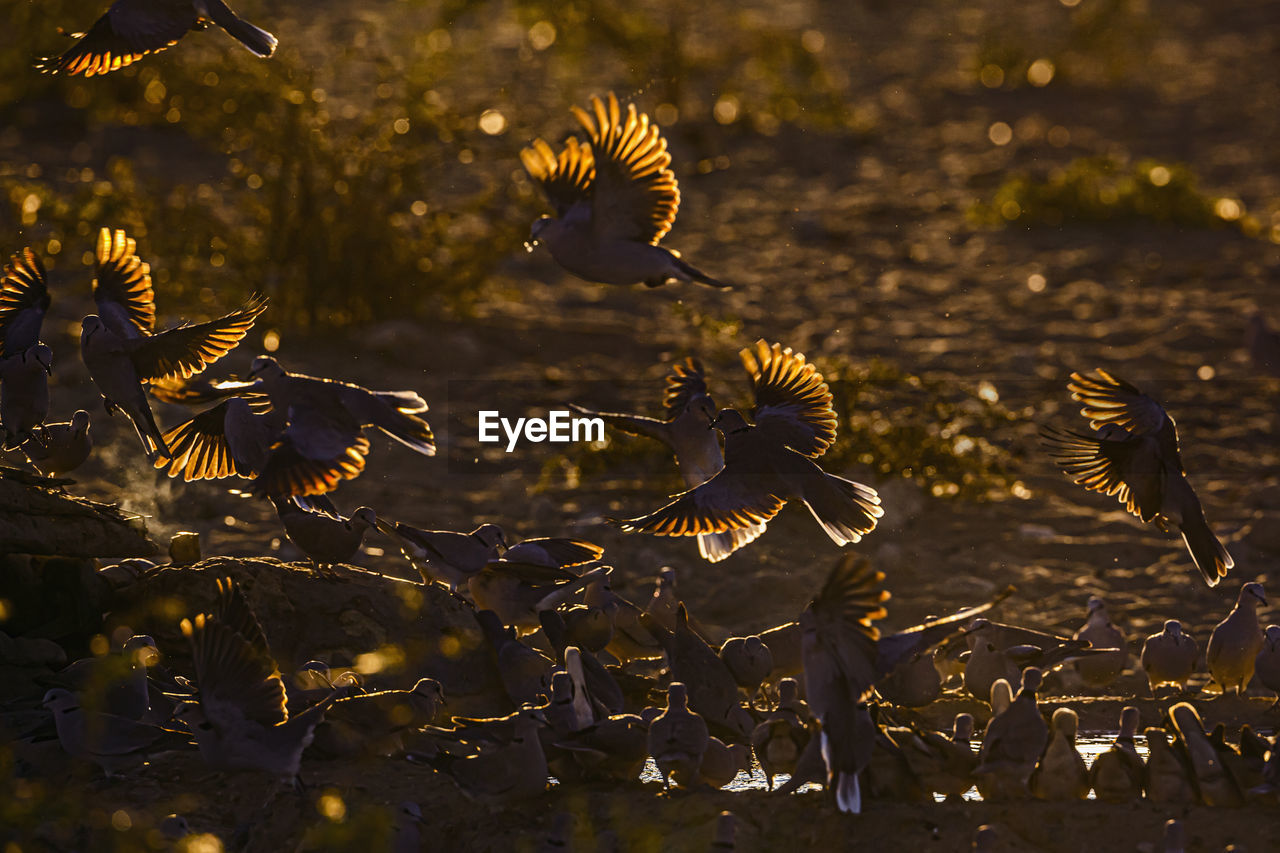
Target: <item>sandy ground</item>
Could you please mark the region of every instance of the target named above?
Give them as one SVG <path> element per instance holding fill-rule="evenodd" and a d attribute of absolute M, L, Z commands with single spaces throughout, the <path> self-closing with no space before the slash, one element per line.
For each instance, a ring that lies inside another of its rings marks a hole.
<path fill-rule="evenodd" d="M 965 213 L 1013 170 L 1044 172 L 1077 156 L 1101 154 L 1188 162 L 1209 194 L 1236 197 L 1266 222 L 1280 195 L 1280 83 L 1270 71 L 1278 45 L 1273 11 L 1241 1 L 1213 10 L 1196 3 L 1163 4 L 1149 15 L 1155 35 L 1128 50 L 1118 79 L 1079 75 L 1044 88 L 985 89 L 960 73 L 965 36 L 950 36 L 953 15 L 926 10 L 810 8 L 831 35 L 853 38 L 850 99 L 879 116 L 875 133 L 783 129 L 777 137 L 711 127 L 702 135 L 671 134 L 678 162 L 712 154 L 729 165 L 704 175 L 681 169 L 682 216 L 667 242 L 736 290 L 606 288 L 568 280 L 542 254 L 526 255 L 516 245 L 467 318 L 398 322 L 315 337 L 285 335 L 278 356 L 292 369 L 388 388 L 414 388 L 430 401 L 442 452 L 429 461 L 378 438 L 366 473 L 335 496 L 345 510 L 364 504 L 421 527 L 465 529 L 494 520 L 516 535 L 577 535 L 603 544 L 619 591 L 642 600 L 659 566 L 676 566 L 681 595 L 712 633 L 743 635 L 796 617 L 837 555 L 800 508 L 788 507 L 757 543 L 716 566 L 700 563 L 694 542 L 625 536 L 602 519 L 647 512 L 680 487 L 673 468 L 659 452 L 617 455 L 607 470 L 591 469 L 588 451 L 531 444 L 509 455 L 476 443 L 476 412 L 493 406 L 522 415 L 574 403 L 656 412 L 665 363 L 700 353 L 721 400 L 743 402 L 748 390 L 735 351 L 761 337 L 855 366 L 879 359 L 905 371 L 971 389 L 989 382 L 1012 418 L 984 437 L 1007 453 L 1009 474 L 1022 488 L 979 501 L 933 497 L 914 483 L 854 462 L 836 472 L 877 485 L 885 499 L 886 518 L 856 549 L 887 573 L 891 627 L 982 600 L 1011 583 L 1018 589 L 996 612 L 1000 619 L 1065 632 L 1080 627 L 1089 595 L 1103 595 L 1133 645 L 1173 616 L 1203 644 L 1245 580 L 1267 581 L 1280 552 L 1280 452 L 1275 437 L 1280 380 L 1259 375 L 1241 348 L 1246 320 L 1256 308 L 1280 323 L 1275 285 L 1280 246 L 1234 232 L 1140 223 L 989 228 L 974 225 Z M 351 817 L 384 826 L 387 808 L 407 798 L 421 803 L 435 839 L 424 849 L 531 850 L 553 814 L 568 809 L 579 815 L 579 843 L 609 827 L 629 850 L 706 849 L 716 813 L 731 808 L 743 821 L 739 849 L 768 850 L 790 845 L 875 850 L 964 850 L 977 824 L 998 824 L 1010 850 L 1132 850 L 1157 839 L 1168 813 L 1148 805 L 872 805 L 863 817 L 841 817 L 823 796 L 773 797 L 761 792 L 658 797 L 654 786 L 552 791 L 535 802 L 494 811 L 468 802 L 426 768 L 308 764 L 309 795 L 280 797 L 250 840 L 251 850 L 291 850 L 307 827 L 341 833 L 315 811 L 318 791 L 339 791 Z M 1179 423 L 1184 461 L 1211 522 L 1237 563 L 1220 588 L 1205 588 L 1177 537 L 1137 524 L 1111 499 L 1085 492 L 1063 478 L 1035 444 L 1036 424 L 1081 425 L 1064 388 L 1070 370 L 1111 369 L 1159 398 Z M 206 554 L 295 556 L 266 506 L 228 496 L 220 485 L 171 483 L 148 469 L 126 425 L 93 409 L 100 453 L 77 474 L 78 490 L 148 515 L 158 539 L 179 529 L 199 531 Z M 175 756 L 122 785 L 70 767 L 68 780 L 91 820 L 106 826 L 116 808 L 131 808 L 140 823 L 181 810 L 196 828 L 226 832 L 269 794 L 261 780 L 208 776 L 194 756 Z M 1280 821 L 1273 807 L 1185 812 L 1190 850 L 1272 849 Z M 1089 730 L 1110 730 L 1120 707 L 1138 696 L 1147 722 L 1159 714 L 1140 677 L 1129 676 L 1112 697 L 1071 700 Z M 93 399 L 68 334 L 58 338 L 57 409 L 89 404 Z M 1204 712 L 1208 719 L 1273 727 L 1261 692 L 1248 703 Z M 370 536 L 363 567 L 405 574 L 388 541 Z M 145 842 L 145 832 L 101 829 L 88 850 Z M 926 715 L 939 724 L 974 702 L 947 699 Z M 1013 128 L 1012 142 L 997 147 L 987 134 L 996 121 Z M 246 368 L 258 338 L 226 361 L 229 372 Z M 989 1 L 973 8 L 989 23 L 1008 5 Z M 184 415 L 159 407 L 165 425 Z"/>

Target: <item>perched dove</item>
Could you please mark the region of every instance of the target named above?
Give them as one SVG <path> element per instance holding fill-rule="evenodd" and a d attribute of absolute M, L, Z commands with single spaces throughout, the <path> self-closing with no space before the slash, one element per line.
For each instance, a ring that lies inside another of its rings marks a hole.
<path fill-rule="evenodd" d="M 1053 801 L 1081 800 L 1086 798 L 1090 789 L 1089 770 L 1076 748 L 1075 741 L 1079 723 L 1077 713 L 1070 708 L 1060 707 L 1055 710 L 1051 718 L 1048 741 L 1038 763 L 1029 780 L 1029 788 L 1037 799 Z"/>
<path fill-rule="evenodd" d="M 1134 741 L 1140 721 L 1139 709 L 1127 705 L 1121 712 L 1119 731 L 1112 745 L 1095 759 L 1090 771 L 1090 784 L 1099 800 L 1110 803 L 1128 803 L 1142 797 L 1144 766 Z"/>
<path fill-rule="evenodd" d="M 570 407 L 583 414 L 603 418 L 605 422 L 624 432 L 656 439 L 667 446 L 674 455 L 686 488 L 695 488 L 719 472 L 725 465 L 717 433 L 709 427 L 718 412 L 707 388 L 701 362 L 693 357 L 673 365 L 667 377 L 663 401 L 666 419 L 658 419 L 632 414 L 599 413 L 577 406 Z M 718 562 L 757 538 L 765 529 L 765 524 L 761 523 L 715 533 L 704 533 L 697 536 L 700 554 L 710 562 Z"/>
<path fill-rule="evenodd" d="M 89 712 L 100 712 L 137 721 L 149 720 L 150 702 L 150 691 L 147 673 L 149 663 L 159 659 L 155 641 L 149 635 L 135 635 L 127 640 L 118 652 L 101 657 L 84 658 L 69 665 L 54 677 L 61 685 L 75 690 L 79 704 Z"/>
<path fill-rule="evenodd" d="M 7 450 L 17 449 L 44 421 L 49 409 L 48 379 L 51 372 L 52 350 L 40 340 L 40 330 L 51 301 L 47 287 L 45 270 L 41 259 L 29 248 L 25 248 L 11 257 L 0 280 L 0 422 L 3 426 L 3 447 Z"/>
<path fill-rule="evenodd" d="M 1181 623 L 1176 620 L 1166 620 L 1162 632 L 1148 636 L 1141 651 L 1141 663 L 1147 675 L 1153 697 L 1157 688 L 1169 684 L 1175 685 L 1179 693 L 1187 692 L 1187 683 L 1194 670 L 1199 648 L 1194 638 L 1182 632 Z"/>
<path fill-rule="evenodd" d="M 1169 715 L 1178 737 L 1189 759 L 1194 783 L 1200 799 L 1207 806 L 1239 806 L 1243 803 L 1242 793 L 1237 782 L 1222 756 L 1206 734 L 1198 713 L 1190 703 L 1182 702 L 1170 708 Z"/>
<path fill-rule="evenodd" d="M 478 574 L 489 562 L 497 560 L 506 544 L 502 529 L 497 524 L 483 524 L 469 533 L 421 530 L 404 523 L 384 519 L 379 522 L 379 530 L 397 542 L 405 556 L 423 577 L 424 584 L 439 579 L 453 592 L 466 587 L 470 578 Z"/>
<path fill-rule="evenodd" d="M 148 54 L 161 51 L 175 44 L 189 31 L 205 29 L 212 23 L 217 25 L 253 53 L 263 58 L 271 57 L 277 45 L 276 37 L 240 18 L 221 0 L 115 0 L 86 33 L 76 35 L 76 42 L 60 56 L 41 58 L 35 66 L 45 73 L 61 73 L 89 77 L 114 71 L 127 66 Z"/>
<path fill-rule="evenodd" d="M 464 794 L 476 800 L 506 801 L 536 796 L 547 789 L 548 769 L 539 734 L 543 724 L 538 711 L 525 707 L 514 716 L 513 729 L 509 740 L 481 750 L 478 754 L 460 758 L 441 752 L 428 760 L 436 770 L 452 778 Z"/>
<path fill-rule="evenodd" d="M 808 743 L 810 734 L 806 724 L 808 718 L 799 716 L 795 711 L 784 706 L 780 700 L 779 707 L 769 714 L 768 718 L 757 726 L 751 736 L 751 742 L 758 761 L 765 773 L 768 789 L 773 790 L 774 776 L 780 774 L 793 774 L 798 760 Z"/>
<path fill-rule="evenodd" d="M 191 377 L 234 349 L 266 307 L 266 298 L 254 296 L 241 308 L 215 320 L 154 333 L 155 307 L 148 265 L 137 258 L 135 241 L 123 232 L 102 228 L 98 237 L 93 292 L 100 314 L 89 315 L 82 321 L 81 356 L 110 413 L 119 408 L 132 421 L 150 461 L 169 451 L 152 414 L 142 383 L 174 376 Z"/>
<path fill-rule="evenodd" d="M 1022 673 L 1021 688 L 1007 709 L 992 718 L 987 728 L 979 754 L 980 762 L 974 773 L 979 777 L 986 777 L 984 799 L 1025 799 L 1028 795 L 1028 781 L 1047 743 L 1048 729 L 1036 705 L 1036 692 L 1042 681 L 1042 672 L 1034 667 L 1027 667 Z"/>
<path fill-rule="evenodd" d="M 1095 688 L 1107 687 L 1124 672 L 1128 657 L 1127 642 L 1124 632 L 1111 621 L 1108 615 L 1106 602 L 1101 597 L 1091 596 L 1088 602 L 1088 614 L 1084 626 L 1074 634 L 1074 639 L 1087 641 L 1093 649 L 1113 649 L 1117 651 L 1092 655 L 1074 661 L 1074 666 L 1085 685 Z"/>
<path fill-rule="evenodd" d="M 758 635 L 752 635 L 747 637 L 732 637 L 725 640 L 718 653 L 737 683 L 749 696 L 753 696 L 772 670 L 773 664 L 771 652 Z"/>
<path fill-rule="evenodd" d="M 883 513 L 877 493 L 872 488 L 825 472 L 813 461 L 835 442 L 837 421 L 830 391 L 821 374 L 797 352 L 758 340 L 755 347 L 741 350 L 742 362 L 753 380 L 755 395 L 752 425 L 735 409 L 723 409 L 712 424 L 725 435 L 725 467 L 702 484 L 677 496 L 671 503 L 646 516 L 618 522 L 624 531 L 669 536 L 690 536 L 761 525 L 775 516 L 789 499 L 803 502 L 837 546 L 859 541 L 872 530 Z"/>
<path fill-rule="evenodd" d="M 186 739 L 173 732 L 125 717 L 82 709 L 76 695 L 62 688 L 53 688 L 46 692 L 42 705 L 52 712 L 60 744 L 69 755 L 98 764 L 109 777 L 145 761 L 147 755 L 181 746 Z"/>
<path fill-rule="evenodd" d="M 543 243 L 560 266 L 583 280 L 606 284 L 630 284 L 641 282 L 653 288 L 672 280 L 697 282 L 720 288 L 728 287 L 682 260 L 678 254 L 657 245 L 673 226 L 681 198 L 665 140 L 649 118 L 629 103 L 624 117 L 616 97 L 610 92 L 605 103 L 593 96 L 590 113 L 575 106 L 572 110 L 588 136 L 583 144 L 571 135 L 559 155 L 540 138 L 521 151 L 521 161 L 556 209 L 556 217 L 542 216 L 532 225 L 529 248 Z"/>
<path fill-rule="evenodd" d="M 1180 530 L 1194 562 L 1209 586 L 1216 586 L 1235 563 L 1208 525 L 1199 500 L 1187 479 L 1180 456 L 1177 430 L 1173 418 L 1153 399 L 1130 384 L 1098 368 L 1093 376 L 1073 373 L 1068 387 L 1074 399 L 1084 404 L 1080 414 L 1089 419 L 1093 434 L 1043 428 L 1040 435 L 1057 463 L 1077 483 L 1090 490 L 1116 496 L 1131 514 L 1164 530 L 1171 524 Z"/>
<path fill-rule="evenodd" d="M 1257 613 L 1258 604 L 1267 605 L 1262 585 L 1251 581 L 1242 586 L 1235 605 L 1227 617 L 1213 628 L 1206 650 L 1206 663 L 1213 679 L 1221 688 L 1224 696 L 1230 689 L 1242 696 L 1253 675 L 1256 657 L 1265 645 Z"/>
<path fill-rule="evenodd" d="M 273 497 L 272 502 L 288 537 L 311 561 L 316 573 L 331 574 L 334 566 L 350 562 L 360 549 L 366 531 L 377 527 L 376 513 L 370 507 L 358 507 L 349 518 L 301 506 L 296 500 Z"/>
<path fill-rule="evenodd" d="M 840 811 L 856 813 L 861 810 L 861 790 L 858 775 L 869 764 L 877 730 L 866 705 L 877 682 L 903 660 L 941 641 L 961 624 L 992 605 L 983 605 L 882 638 L 873 623 L 887 614 L 884 604 L 890 595 L 882 588 L 883 574 L 872 570 L 868 562 L 849 554 L 837 562 L 820 591 L 801 615 L 806 696 L 809 706 L 822 727 L 822 753 L 826 761 L 828 786 L 835 791 Z"/>
<path fill-rule="evenodd" d="M 973 716 L 959 713 L 953 723 L 953 730 L 950 736 L 916 726 L 909 727 L 897 740 L 908 765 L 927 791 L 942 794 L 950 800 L 958 799 L 973 786 L 973 772 L 978 764 L 978 758 L 970 743 L 973 733 Z"/>
<path fill-rule="evenodd" d="M 515 630 L 506 626 L 498 614 L 491 610 L 484 609 L 476 612 L 476 619 L 493 650 L 501 682 L 508 696 L 516 706 L 536 700 L 539 695 L 549 695 L 554 663 L 540 653 L 521 642 L 516 636 Z"/>
<path fill-rule="evenodd" d="M 706 723 L 700 715 L 689 709 L 687 688 L 682 682 L 674 681 L 668 685 L 668 696 L 665 710 L 651 722 L 648 731 L 648 748 L 663 779 L 664 787 L 669 788 L 673 776 L 688 779 L 696 779 L 710 739 Z"/>
<path fill-rule="evenodd" d="M 616 714 L 600 720 L 591 726 L 555 740 L 554 747 L 568 752 L 577 765 L 577 772 L 585 779 L 611 779 L 617 781 L 635 781 L 639 776 L 648 757 L 647 728 L 641 717 L 633 714 Z"/>
<path fill-rule="evenodd" d="M 968 629 L 966 640 L 970 646 L 970 656 L 963 673 L 963 682 L 967 691 L 976 698 L 985 699 L 989 697 L 992 684 L 1001 677 L 1012 683 L 1018 682 L 1023 668 L 1034 665 L 1043 672 L 1057 668 L 1072 660 L 1100 653 L 1090 648 L 1087 640 L 1061 638 L 1045 634 L 1040 644 L 1000 645 L 1003 632 L 993 630 L 994 624 L 977 618 Z"/>
<path fill-rule="evenodd" d="M 1198 800 L 1189 757 L 1180 742 L 1175 746 L 1170 745 L 1168 732 L 1164 728 L 1150 727 L 1143 732 L 1148 748 L 1148 755 L 1143 774 L 1143 787 L 1147 801 L 1162 805 L 1192 805 Z"/>
<path fill-rule="evenodd" d="M 90 416 L 86 410 L 76 410 L 69 422 L 46 423 L 35 429 L 29 439 L 22 444 L 21 450 L 35 467 L 47 476 L 60 476 L 74 470 L 86 461 L 92 450 L 93 444 L 90 432 Z"/>
<path fill-rule="evenodd" d="M 609 574 L 611 567 L 599 566 L 579 576 L 565 569 L 499 560 L 488 563 L 480 572 L 469 579 L 468 588 L 477 607 L 495 611 L 504 624 L 528 631 L 535 631 L 540 626 L 539 611 L 553 609 L 565 602 L 600 575 Z"/>
<path fill-rule="evenodd" d="M 432 429 L 420 415 L 428 410 L 427 403 L 413 391 L 373 391 L 351 383 L 287 372 L 273 357 L 260 355 L 252 362 L 248 377 L 258 380 L 258 388 L 268 396 L 273 408 L 287 413 L 287 421 L 278 443 L 290 452 L 327 465 L 353 451 L 363 456 L 369 446 L 361 433 L 365 427 L 376 427 L 393 439 L 420 454 L 432 457 L 436 451 Z M 273 452 L 261 477 L 270 480 L 277 450 Z"/>
<path fill-rule="evenodd" d="M 712 647 L 690 627 L 686 607 L 680 603 L 674 631 L 665 630 L 649 613 L 642 616 L 642 623 L 658 640 L 665 652 L 672 679 L 682 683 L 687 694 L 689 706 L 710 724 L 725 727 L 741 736 L 749 736 L 757 724 L 742 703 L 738 684 L 729 668 Z"/>
<path fill-rule="evenodd" d="M 1271 708 L 1280 707 L 1280 625 L 1268 625 L 1265 630 L 1263 646 L 1256 656 L 1255 661 L 1254 675 L 1259 684 L 1266 689 L 1276 693 L 1277 697 Z"/>
<path fill-rule="evenodd" d="M 182 633 L 190 640 L 198 690 L 196 701 L 181 704 L 176 716 L 192 730 L 205 763 L 216 770 L 259 770 L 296 786 L 302 756 L 328 706 L 342 694 L 337 689 L 322 701 L 296 715 L 288 715 L 286 690 L 259 624 L 238 586 L 229 579 L 218 579 L 218 601 L 213 614 L 201 614 L 181 622 Z"/>

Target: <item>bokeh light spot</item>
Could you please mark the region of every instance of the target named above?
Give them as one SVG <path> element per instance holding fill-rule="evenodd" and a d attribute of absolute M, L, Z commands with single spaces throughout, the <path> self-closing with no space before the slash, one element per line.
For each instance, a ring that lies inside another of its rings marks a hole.
<path fill-rule="evenodd" d="M 988 137 L 991 142 L 998 146 L 1005 146 L 1014 139 L 1012 129 L 1008 123 L 1001 121 L 992 124 L 988 130 Z"/>
<path fill-rule="evenodd" d="M 549 21 L 542 20 L 537 22 L 530 28 L 528 35 L 531 46 L 538 51 L 545 50 L 555 42 L 557 35 L 556 27 Z"/>
<path fill-rule="evenodd" d="M 484 110 L 479 119 L 478 124 L 481 131 L 488 135 L 498 135 L 504 132 L 507 127 L 507 121 L 504 115 L 499 111 L 495 109 Z"/>
<path fill-rule="evenodd" d="M 1048 85 L 1052 80 L 1056 70 L 1054 64 L 1048 59 L 1040 58 L 1031 63 L 1027 71 L 1026 76 L 1028 81 L 1032 86 L 1041 87 Z"/>
<path fill-rule="evenodd" d="M 1044 291 L 1047 283 L 1045 277 L 1038 273 L 1033 273 L 1027 278 L 1026 285 L 1029 290 L 1034 293 L 1039 293 Z"/>

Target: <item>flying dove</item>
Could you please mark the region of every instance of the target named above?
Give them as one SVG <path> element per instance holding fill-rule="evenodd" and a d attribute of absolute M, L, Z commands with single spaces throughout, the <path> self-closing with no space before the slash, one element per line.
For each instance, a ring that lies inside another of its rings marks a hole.
<path fill-rule="evenodd" d="M 40 330 L 51 301 L 47 287 L 47 277 L 42 261 L 30 248 L 25 248 L 13 255 L 5 266 L 0 285 L 0 423 L 4 426 L 3 447 L 7 450 L 17 449 L 44 421 L 49 409 L 48 379 L 51 372 L 52 350 L 40 340 Z"/>
<path fill-rule="evenodd" d="M 90 416 L 86 410 L 77 410 L 68 422 L 45 423 L 35 429 L 30 437 L 20 447 L 30 463 L 46 476 L 61 476 L 74 470 L 86 461 L 92 450 L 93 442 L 90 433 Z"/>
<path fill-rule="evenodd" d="M 193 731 L 204 763 L 217 770 L 258 770 L 296 786 L 303 752 L 310 743 L 327 707 L 343 694 L 337 689 L 322 701 L 294 716 L 287 712 L 287 691 L 268 647 L 264 633 L 238 586 L 229 579 L 218 579 L 218 598 L 214 614 L 202 613 L 181 623 L 182 633 L 190 640 L 198 690 L 196 700 L 179 706 L 177 717 Z"/>
<path fill-rule="evenodd" d="M 1213 629 L 1206 650 L 1206 663 L 1214 681 L 1221 687 L 1224 697 L 1230 689 L 1242 696 L 1253 675 L 1256 657 L 1265 645 L 1257 613 L 1258 603 L 1266 606 L 1267 602 L 1262 585 L 1256 582 L 1248 582 L 1242 586 L 1235 605 L 1226 618 Z"/>
<path fill-rule="evenodd" d="M 1050 720 L 1049 738 L 1042 755 L 1029 780 L 1029 787 L 1033 795 L 1039 800 L 1058 801 L 1082 800 L 1086 798 L 1090 789 L 1089 770 L 1076 748 L 1075 741 L 1079 723 L 1077 713 L 1068 707 L 1056 708 Z"/>
<path fill-rule="evenodd" d="M 682 603 L 678 607 L 675 631 L 668 631 L 647 613 L 642 618 L 642 623 L 657 639 L 664 649 L 672 679 L 682 683 L 687 694 L 690 708 L 711 724 L 725 727 L 741 736 L 749 736 L 756 726 L 755 721 L 742 704 L 738 684 L 728 667 L 712 647 L 690 627 L 686 607 Z"/>
<path fill-rule="evenodd" d="M 890 596 L 882 587 L 883 574 L 872 570 L 868 562 L 849 554 L 837 562 L 820 591 L 801 615 L 806 698 L 815 718 L 821 723 L 824 755 L 828 773 L 828 788 L 834 790 L 840 811 L 856 813 L 861 810 L 861 791 L 858 775 L 870 761 L 876 729 L 866 705 L 877 682 L 906 658 L 941 641 L 960 624 L 991 607 L 989 603 L 882 638 L 873 623 L 887 614 L 884 604 Z"/>
<path fill-rule="evenodd" d="M 247 392 L 231 396 L 164 433 L 163 439 L 170 452 L 161 454 L 154 463 L 172 478 L 181 477 L 185 481 L 238 477 L 253 481 L 252 491 L 270 497 L 296 497 L 322 495 L 336 489 L 341 480 L 356 478 L 364 469 L 370 444 L 362 435 L 331 457 L 324 459 L 325 447 L 312 448 L 296 440 L 299 433 L 287 431 L 288 411 L 271 407 L 265 394 Z"/>
<path fill-rule="evenodd" d="M 1099 369 L 1092 375 L 1072 374 L 1068 387 L 1073 399 L 1083 403 L 1081 414 L 1090 420 L 1091 434 L 1047 428 L 1040 430 L 1043 441 L 1057 463 L 1075 482 L 1090 490 L 1116 496 L 1131 514 L 1164 530 L 1171 524 L 1180 530 L 1194 562 L 1209 586 L 1215 586 L 1235 564 L 1206 521 L 1199 499 L 1187 479 L 1180 456 L 1177 430 L 1173 418 L 1154 400 L 1129 383 Z"/>
<path fill-rule="evenodd" d="M 562 605 L 599 576 L 612 572 L 611 567 L 599 566 L 579 576 L 566 569 L 498 560 L 488 563 L 480 572 L 469 579 L 468 588 L 477 608 L 493 610 L 504 623 L 526 632 L 534 631 L 540 626 L 539 613 Z"/>
<path fill-rule="evenodd" d="M 629 103 L 624 117 L 616 97 L 610 92 L 605 103 L 593 95 L 590 113 L 575 106 L 572 111 L 588 136 L 585 143 L 570 135 L 559 155 L 540 138 L 521 151 L 521 160 L 532 179 L 537 182 L 556 210 L 556 217 L 542 216 L 532 225 L 529 248 L 543 243 L 560 266 L 583 280 L 605 284 L 630 284 L 641 282 L 653 288 L 670 281 L 697 282 L 720 288 L 729 288 L 682 260 L 679 255 L 658 245 L 673 225 L 681 198 L 665 140 L 649 118 Z"/>
<path fill-rule="evenodd" d="M 725 435 L 725 467 L 704 483 L 677 496 L 671 503 L 646 516 L 618 522 L 623 530 L 666 536 L 691 536 L 742 528 L 769 522 L 789 500 L 801 500 L 837 546 L 857 542 L 874 528 L 883 513 L 877 493 L 870 487 L 825 472 L 812 460 L 822 455 L 835 441 L 837 420 L 830 391 L 821 374 L 800 354 L 762 340 L 739 354 L 754 383 L 753 425 L 734 409 L 723 409 L 711 424 Z"/>
<path fill-rule="evenodd" d="M 1091 596 L 1088 602 L 1088 614 L 1084 626 L 1074 634 L 1074 639 L 1087 641 L 1095 649 L 1113 649 L 1117 651 L 1091 655 L 1074 661 L 1074 666 L 1085 685 L 1094 688 L 1102 688 L 1110 685 L 1124 671 L 1128 657 L 1127 642 L 1124 632 L 1113 623 L 1108 616 L 1106 603 L 1101 597 Z"/>
<path fill-rule="evenodd" d="M 258 57 L 269 58 L 277 46 L 276 37 L 240 18 L 221 0 L 115 0 L 85 34 L 75 34 L 76 42 L 60 56 L 40 58 L 35 67 L 45 73 L 90 76 L 104 74 L 127 66 L 148 54 L 161 51 L 177 43 L 188 31 L 205 29 L 211 24 L 217 25 Z"/>
<path fill-rule="evenodd" d="M 1179 693 L 1186 693 L 1188 681 L 1194 670 L 1199 648 L 1193 637 L 1183 632 L 1180 621 L 1167 619 L 1160 633 L 1150 635 L 1145 641 L 1141 653 L 1141 663 L 1147 675 L 1153 697 L 1157 688 L 1170 684 L 1175 685 Z"/>
<path fill-rule="evenodd" d="M 52 688 L 46 692 L 41 704 L 53 714 L 55 726 L 61 746 L 71 756 L 98 764 L 109 778 L 144 762 L 148 755 L 182 746 L 186 739 L 171 731 L 125 717 L 83 709 L 75 695 L 64 688 Z"/>
<path fill-rule="evenodd" d="M 732 637 L 725 640 L 718 653 L 738 685 L 750 696 L 754 695 L 773 668 L 772 656 L 768 648 L 757 634 L 744 637 Z"/>
<path fill-rule="evenodd" d="M 368 444 L 361 431 L 368 427 L 376 427 L 396 441 L 425 456 L 434 456 L 436 449 L 431 428 L 421 415 L 428 410 L 427 403 L 413 391 L 373 391 L 352 383 L 288 372 L 271 356 L 259 355 L 251 364 L 248 379 L 258 380 L 258 388 L 268 396 L 273 409 L 287 413 L 287 423 L 279 437 L 284 446 L 274 451 L 260 477 L 270 480 L 276 455 L 283 450 L 326 464 L 354 452 L 362 456 L 367 453 Z"/>
<path fill-rule="evenodd" d="M 1020 689 L 1007 709 L 992 718 L 987 728 L 979 754 L 980 764 L 975 770 L 975 776 L 986 777 L 984 799 L 1000 800 L 1009 799 L 1025 799 L 1028 795 L 1028 781 L 1046 745 L 1049 736 L 1048 729 L 1036 705 L 1036 691 L 1042 683 L 1042 672 L 1034 667 L 1027 667 L 1022 673 Z"/>
<path fill-rule="evenodd" d="M 695 780 L 710 740 L 706 723 L 700 715 L 690 709 L 688 705 L 689 695 L 686 687 L 682 682 L 674 681 L 669 684 L 666 709 L 648 725 L 647 746 L 663 779 L 664 787 L 669 789 L 672 776 Z"/>
<path fill-rule="evenodd" d="M 1208 806 L 1239 806 L 1243 803 L 1242 793 L 1237 782 L 1222 756 L 1206 734 L 1198 713 L 1190 703 L 1182 702 L 1173 706 L 1169 712 L 1170 719 L 1189 759 L 1192 772 L 1192 778 L 1201 801 Z"/>
<path fill-rule="evenodd" d="M 154 461 L 160 453 L 170 454 L 148 403 L 143 383 L 175 376 L 190 377 L 233 350 L 265 309 L 268 300 L 255 295 L 243 307 L 220 318 L 195 325 L 183 325 L 158 333 L 154 332 L 155 306 L 148 265 L 137 258 L 135 241 L 122 231 L 103 228 L 98 236 L 93 294 L 100 313 L 83 318 L 81 337 L 81 358 L 101 393 L 109 413 L 119 408 L 135 426 L 149 460 Z"/>
<path fill-rule="evenodd" d="M 1277 697 L 1270 709 L 1280 706 L 1280 626 L 1274 625 L 1268 625 L 1265 630 L 1263 646 L 1256 656 L 1254 674 L 1259 684 L 1266 689 L 1276 693 Z"/>
<path fill-rule="evenodd" d="M 602 413 L 576 406 L 570 407 L 584 415 L 602 418 L 606 423 L 626 433 L 652 438 L 666 445 L 673 453 L 686 488 L 693 489 L 724 469 L 724 459 L 716 432 L 708 428 L 718 412 L 707 388 L 702 363 L 694 357 L 674 364 L 667 376 L 663 400 L 665 420 L 633 414 Z M 715 533 L 698 534 L 700 556 L 712 563 L 721 561 L 740 548 L 753 541 L 765 531 L 765 524 L 761 523 Z"/>
<path fill-rule="evenodd" d="M 508 741 L 485 748 L 475 755 L 458 757 L 442 752 L 428 760 L 436 770 L 452 778 L 464 794 L 473 799 L 489 801 L 508 801 L 536 796 L 547 789 L 548 769 L 539 734 L 543 724 L 538 711 L 526 707 L 513 715 L 512 734 Z"/>
<path fill-rule="evenodd" d="M 1090 769 L 1090 783 L 1098 800 L 1110 803 L 1128 803 L 1142 797 L 1144 768 L 1142 759 L 1137 752 L 1135 741 L 1140 719 L 1139 709 L 1127 705 L 1121 712 L 1119 732 L 1108 750 L 1098 755 Z"/>
<path fill-rule="evenodd" d="M 334 566 L 350 562 L 360 549 L 366 531 L 377 527 L 377 515 L 370 507 L 359 507 L 347 518 L 321 511 L 304 508 L 294 499 L 272 497 L 272 502 L 288 537 L 311 561 L 317 574 L 331 574 Z"/>
<path fill-rule="evenodd" d="M 1148 751 L 1142 784 L 1147 800 L 1160 805 L 1194 805 L 1198 800 L 1189 758 L 1180 743 L 1176 747 L 1170 745 L 1168 732 L 1164 728 L 1150 727 L 1143 731 Z"/>
<path fill-rule="evenodd" d="M 506 549 L 500 559 L 507 561 L 547 567 L 568 568 L 583 566 L 596 561 L 603 555 L 604 549 L 589 542 L 561 537 L 542 537 L 522 540 Z"/>

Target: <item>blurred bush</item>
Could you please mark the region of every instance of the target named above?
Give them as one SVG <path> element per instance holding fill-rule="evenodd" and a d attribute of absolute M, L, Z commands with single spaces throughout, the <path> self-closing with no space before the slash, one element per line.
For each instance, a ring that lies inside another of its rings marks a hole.
<path fill-rule="evenodd" d="M 1161 163 L 1147 158 L 1131 164 L 1105 157 L 1079 158 L 1039 179 L 1022 173 L 1007 178 L 987 201 L 976 202 L 970 213 L 975 221 L 986 224 L 1061 225 L 1067 223 L 1150 222 L 1196 228 L 1235 227 L 1248 236 L 1257 236 L 1262 229 L 1256 218 L 1247 215 L 1240 200 L 1209 196 L 1198 189 L 1193 172 L 1185 165 Z"/>

